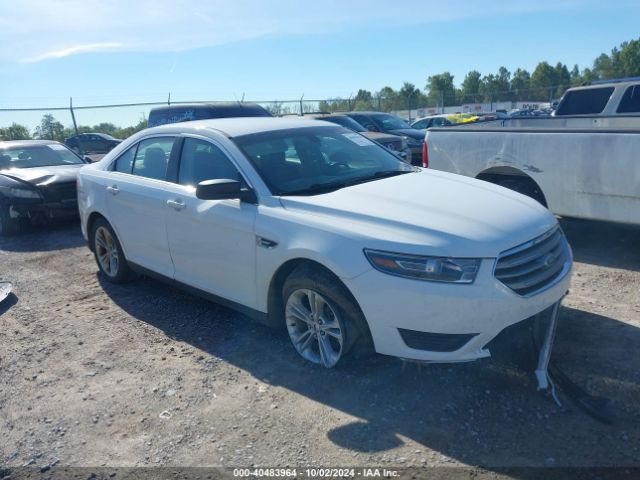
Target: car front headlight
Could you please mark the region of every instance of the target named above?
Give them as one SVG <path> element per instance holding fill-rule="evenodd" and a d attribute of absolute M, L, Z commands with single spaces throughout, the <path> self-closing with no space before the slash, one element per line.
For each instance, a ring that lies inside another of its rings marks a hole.
<path fill-rule="evenodd" d="M 481 262 L 480 258 L 460 258 L 419 256 L 364 249 L 364 252 L 368 260 L 375 269 L 381 272 L 397 276 L 427 281 L 469 284 L 474 281 Z"/>
<path fill-rule="evenodd" d="M 401 149 L 403 150 L 407 148 L 408 144 L 408 137 L 406 136 L 401 136 Z"/>
<path fill-rule="evenodd" d="M 40 194 L 36 191 L 31 189 L 27 189 L 8 187 L 0 187 L 0 189 L 5 195 L 13 198 L 32 199 L 39 199 L 41 198 Z"/>

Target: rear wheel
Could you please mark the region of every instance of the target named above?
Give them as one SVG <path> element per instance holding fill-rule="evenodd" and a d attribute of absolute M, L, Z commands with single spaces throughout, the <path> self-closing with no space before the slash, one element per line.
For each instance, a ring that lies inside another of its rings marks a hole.
<path fill-rule="evenodd" d="M 132 273 L 126 260 L 119 241 L 112 228 L 106 220 L 102 219 L 98 219 L 94 223 L 92 227 L 91 241 L 96 261 L 102 273 L 106 276 L 108 280 L 114 283 L 123 283 L 131 279 Z"/>
<path fill-rule="evenodd" d="M 520 178 L 516 176 L 500 176 L 493 183 L 512 190 L 529 197 L 537 201 L 541 204 L 546 207 L 546 201 L 542 192 L 534 181 L 527 177 Z"/>
<path fill-rule="evenodd" d="M 329 368 L 346 363 L 344 358 L 369 353 L 373 351 L 370 335 L 364 316 L 351 296 L 337 278 L 319 268 L 311 268 L 306 266 L 295 269 L 283 284 L 283 302 L 285 306 L 285 319 L 289 336 L 297 352 L 308 361 Z"/>
<path fill-rule="evenodd" d="M 18 234 L 20 231 L 20 224 L 18 218 L 12 218 L 10 212 L 10 205 L 0 205 L 0 236 L 10 236 Z"/>

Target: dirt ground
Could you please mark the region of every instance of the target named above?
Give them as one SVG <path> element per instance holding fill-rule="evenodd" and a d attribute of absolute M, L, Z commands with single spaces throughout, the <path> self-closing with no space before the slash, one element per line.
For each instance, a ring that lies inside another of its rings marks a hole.
<path fill-rule="evenodd" d="M 603 425 L 569 403 L 561 410 L 544 394 L 536 393 L 532 374 L 495 359 L 455 365 L 402 366 L 399 360 L 378 355 L 350 368 L 326 371 L 298 358 L 285 334 L 251 322 L 234 312 L 146 278 L 120 287 L 104 282 L 75 222 L 34 230 L 18 237 L 0 240 L 0 279 L 13 281 L 15 294 L 0 305 L 0 465 L 9 466 L 245 466 L 481 466 L 490 470 L 511 466 L 640 466 L 640 228 L 575 220 L 562 220 L 576 259 L 570 295 L 564 300 L 553 359 L 577 383 L 592 393 L 610 399 L 615 418 L 612 425 Z"/>

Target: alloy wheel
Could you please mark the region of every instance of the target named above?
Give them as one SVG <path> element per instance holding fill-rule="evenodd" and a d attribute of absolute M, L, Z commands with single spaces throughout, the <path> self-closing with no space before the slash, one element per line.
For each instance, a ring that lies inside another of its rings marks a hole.
<path fill-rule="evenodd" d="M 110 231 L 106 228 L 101 226 L 102 227 L 97 228 L 95 234 L 95 250 L 98 261 L 104 273 L 111 277 L 115 277 L 117 275 L 119 266 L 119 255 L 116 243 Z"/>
<path fill-rule="evenodd" d="M 300 355 L 307 360 L 325 367 L 330 368 L 337 364 L 343 354 L 344 333 L 337 309 L 321 294 L 316 291 L 307 289 L 299 289 L 291 293 L 286 303 L 285 312 L 287 327 L 292 343 Z"/>

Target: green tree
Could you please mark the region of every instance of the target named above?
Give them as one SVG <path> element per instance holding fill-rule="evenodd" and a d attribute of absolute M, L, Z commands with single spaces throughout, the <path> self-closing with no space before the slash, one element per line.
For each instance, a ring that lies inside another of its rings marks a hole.
<path fill-rule="evenodd" d="M 374 109 L 373 104 L 373 96 L 371 92 L 366 90 L 360 89 L 357 93 L 354 99 L 354 105 L 353 110 L 363 111 L 370 110 Z"/>
<path fill-rule="evenodd" d="M 65 138 L 63 125 L 50 114 L 45 114 L 42 119 L 40 125 L 35 128 L 34 138 L 48 140 L 54 140 L 63 142 Z"/>
<path fill-rule="evenodd" d="M 92 131 L 95 132 L 107 134 L 112 136 L 116 135 L 115 134 L 119 129 L 118 127 L 111 123 L 103 122 L 99 124 L 94 126 Z"/>
<path fill-rule="evenodd" d="M 378 99 L 377 104 L 378 102 L 377 109 L 381 111 L 387 112 L 398 109 L 398 103 L 399 105 L 398 97 L 398 93 L 392 88 L 388 86 L 384 86 L 380 91 L 376 93 L 375 97 Z"/>
<path fill-rule="evenodd" d="M 413 84 L 405 81 L 403 85 L 398 92 L 397 99 L 399 109 L 404 109 L 408 110 L 415 109 L 424 104 L 425 97 L 420 90 Z"/>
<path fill-rule="evenodd" d="M 555 72 L 557 87 L 555 91 L 555 96 L 560 97 L 564 92 L 571 84 L 571 75 L 566 65 L 558 62 L 555 67 Z"/>
<path fill-rule="evenodd" d="M 428 77 L 426 87 L 427 97 L 431 104 L 442 106 L 454 105 L 456 100 L 456 90 L 453 82 L 455 77 L 448 72 L 442 73 Z"/>
<path fill-rule="evenodd" d="M 531 75 L 528 71 L 520 68 L 515 70 L 511 79 L 510 87 L 513 91 L 515 100 L 527 100 L 529 94 L 530 82 Z"/>
<path fill-rule="evenodd" d="M 122 139 L 125 139 L 130 136 L 146 128 L 147 128 L 147 119 L 143 114 L 140 118 L 137 124 L 133 126 L 128 127 L 119 129 L 115 132 L 114 137 Z"/>
<path fill-rule="evenodd" d="M 476 70 L 471 70 L 473 71 L 468 72 L 463 81 L 461 87 L 461 94 L 463 103 L 475 103 L 481 100 L 481 87 L 482 83 L 481 78 L 481 73 Z"/>
<path fill-rule="evenodd" d="M 530 84 L 533 91 L 531 93 L 531 100 L 542 100 L 549 101 L 555 94 L 555 87 L 558 85 L 556 69 L 547 62 L 545 61 L 538 64 L 531 75 Z"/>
<path fill-rule="evenodd" d="M 18 124 L 14 122 L 8 127 L 0 128 L 0 140 L 8 141 L 11 140 L 26 140 L 31 139 L 31 136 L 28 127 Z"/>
<path fill-rule="evenodd" d="M 604 53 L 603 53 L 594 60 L 593 66 L 593 73 L 600 79 L 609 79 L 617 77 L 616 70 L 613 62 L 611 57 Z M 617 49 L 613 48 L 612 54 L 618 54 Z"/>
<path fill-rule="evenodd" d="M 616 73 L 621 77 L 633 77 L 640 76 L 640 39 L 622 43 L 619 50 L 612 55 Z"/>

